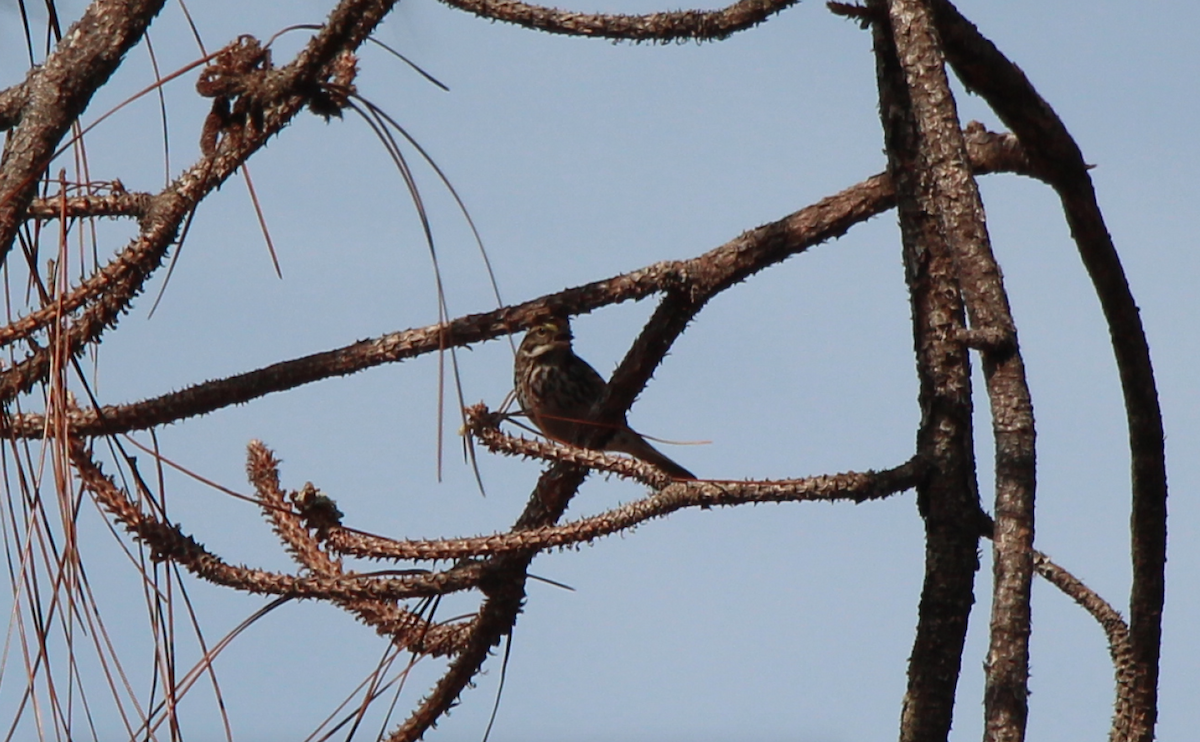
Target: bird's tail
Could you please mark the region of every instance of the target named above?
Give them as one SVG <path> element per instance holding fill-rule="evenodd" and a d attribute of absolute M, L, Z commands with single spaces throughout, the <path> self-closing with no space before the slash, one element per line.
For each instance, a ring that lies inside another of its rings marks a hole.
<path fill-rule="evenodd" d="M 620 431 L 606 444 L 606 449 L 629 454 L 657 467 L 674 479 L 681 480 L 694 480 L 698 478 L 691 472 L 659 451 L 633 430 L 626 429 Z"/>

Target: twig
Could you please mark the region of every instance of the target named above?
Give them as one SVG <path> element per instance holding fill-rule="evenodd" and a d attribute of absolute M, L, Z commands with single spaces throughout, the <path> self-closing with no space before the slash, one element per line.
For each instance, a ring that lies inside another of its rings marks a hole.
<path fill-rule="evenodd" d="M 1034 552 L 1033 560 L 1037 573 L 1074 600 L 1099 622 L 1107 637 L 1110 655 L 1113 663 L 1116 687 L 1116 702 L 1110 742 L 1122 742 L 1131 738 L 1128 733 L 1143 726 L 1147 720 L 1122 718 L 1123 714 L 1136 707 L 1134 696 L 1139 692 L 1137 688 L 1139 673 L 1130 640 L 1129 628 L 1118 612 L 1106 601 L 1081 581 L 1041 552 Z"/>
<path fill-rule="evenodd" d="M 295 559 L 313 574 L 327 578 L 346 577 L 340 560 L 331 557 L 321 549 L 321 542 L 311 534 L 300 516 L 286 499 L 279 483 L 278 460 L 260 441 L 253 441 L 248 445 L 247 468 L 248 476 L 259 497 L 264 514 Z M 461 651 L 465 646 L 464 640 L 470 628 L 469 624 L 437 624 L 400 606 L 393 600 L 360 599 L 350 600 L 333 599 L 334 603 L 352 613 L 379 633 L 388 636 L 398 645 L 423 654 L 438 656 Z"/>
<path fill-rule="evenodd" d="M 598 538 L 634 528 L 643 523 L 688 508 L 708 509 L 717 506 L 733 506 L 750 504 L 819 501 L 848 501 L 859 503 L 884 498 L 916 486 L 924 474 L 924 467 L 914 460 L 896 468 L 875 472 L 851 472 L 792 480 L 773 480 L 739 482 L 693 481 L 672 484 L 650 496 L 597 515 L 568 523 L 529 530 L 469 538 L 420 541 L 399 541 L 338 529 L 330 530 L 328 544 L 340 553 L 361 558 L 411 560 L 455 559 L 532 550 L 540 551 L 591 542 Z"/>
<path fill-rule="evenodd" d="M 463 565 L 446 571 L 399 577 L 374 577 L 366 575 L 349 575 L 342 577 L 296 577 L 228 564 L 179 529 L 141 511 L 138 505 L 111 480 L 91 458 L 81 442 L 73 439 L 70 443 L 71 460 L 86 487 L 95 494 L 101 505 L 134 536 L 149 547 L 154 560 L 169 559 L 206 581 L 251 593 L 281 595 L 296 597 L 353 600 L 392 600 L 435 596 L 473 588 L 479 584 L 482 572 L 479 565 Z"/>

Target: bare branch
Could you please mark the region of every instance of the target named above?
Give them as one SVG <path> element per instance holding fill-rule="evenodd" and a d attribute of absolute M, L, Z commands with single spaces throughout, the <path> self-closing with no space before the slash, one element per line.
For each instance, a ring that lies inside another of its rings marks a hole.
<path fill-rule="evenodd" d="M 686 10 L 638 15 L 580 13 L 524 3 L 517 0 L 441 0 L 449 5 L 479 16 L 552 33 L 622 40 L 665 42 L 688 40 L 719 40 L 755 26 L 800 0 L 742 0 L 717 11 Z"/>
<path fill-rule="evenodd" d="M 1025 75 L 946 0 L 934 0 L 935 21 L 948 59 L 966 87 L 984 97 L 1025 146 L 1032 165 L 1060 196 L 1069 225 L 1084 264 L 1095 286 L 1110 332 L 1126 405 L 1132 472 L 1132 508 L 1131 525 L 1133 576 L 1130 604 L 1131 643 L 1138 670 L 1136 706 L 1117 712 L 1137 731 L 1131 739 L 1152 741 L 1156 717 L 1162 614 L 1164 601 L 1167 524 L 1167 485 L 1163 424 L 1151 359 L 1141 319 L 1112 239 L 1106 228 L 1082 152 L 1050 105 L 1039 95 Z"/>
<path fill-rule="evenodd" d="M 894 192 L 887 176 L 878 175 L 771 224 L 749 231 L 730 242 L 692 260 L 659 263 L 632 272 L 490 312 L 457 318 L 445 328 L 438 324 L 401 331 L 188 388 L 137 403 L 70 412 L 71 426 L 76 435 L 90 436 L 145 429 L 199 415 L 320 380 L 355 373 L 381 364 L 398 362 L 447 347 L 462 347 L 525 329 L 549 310 L 571 314 L 589 312 L 606 305 L 640 299 L 668 287 L 688 288 L 698 297 L 712 295 L 757 272 L 822 242 L 841 236 L 851 227 L 894 206 Z M 967 129 L 972 166 L 980 173 L 1011 172 L 1026 174 L 1029 167 L 1011 136 L 986 132 L 979 126 Z M 41 437 L 45 418 L 37 414 L 13 415 L 6 434 L 18 437 Z"/>
<path fill-rule="evenodd" d="M 922 0 L 893 0 L 889 4 L 890 20 L 917 130 L 919 164 L 930 192 L 925 208 L 935 215 L 952 255 L 973 335 L 989 337 L 983 351 L 983 368 L 991 406 L 996 474 L 992 612 L 985 692 L 985 740 L 1023 741 L 1028 712 L 1031 560 L 1034 533 L 1035 437 L 1032 404 L 1016 337 L 1016 331 L 1000 271 L 991 248 L 979 191 L 970 171 L 964 138 L 958 124 L 958 113 L 944 68 L 944 60 L 928 8 Z"/>
<path fill-rule="evenodd" d="M 32 199 L 24 218 L 48 220 L 63 218 L 128 217 L 141 219 L 149 212 L 152 194 L 142 192 L 132 193 L 114 187 L 109 195 L 98 195 L 90 194 L 63 198 L 59 195 Z M 7 336 L 0 336 L 0 343 L 11 342 Z M 6 334 L 11 332 L 7 325 L 3 330 Z M 79 306 L 82 301 L 71 306 Z"/>
<path fill-rule="evenodd" d="M 203 157 L 152 200 L 143 221 L 141 234 L 127 247 L 122 259 L 111 264 L 116 275 L 93 280 L 102 292 L 69 328 L 65 344 L 69 355 L 76 356 L 108 328 L 114 326 L 162 260 L 184 219 L 202 199 L 218 187 L 315 97 L 324 100 L 323 84 L 345 72 L 345 65 L 337 65 L 336 58 L 359 45 L 392 6 L 392 1 L 345 0 L 331 15 L 327 23 L 291 64 L 275 72 L 269 68 L 269 60 L 247 36 L 227 48 L 230 57 L 217 56 L 217 62 L 252 60 L 246 67 L 235 64 L 217 70 L 226 78 L 242 76 L 227 84 L 242 93 L 232 110 L 244 112 L 246 119 L 225 121 L 217 148 L 215 134 Z M 40 350 L 0 375 L 0 399 L 8 399 L 31 389 L 50 369 L 50 351 Z M 18 213 L 8 216 L 11 198 L 0 202 L 0 238 L 4 238 L 7 220 L 21 221 Z M 95 284 L 79 296 L 82 301 L 96 295 Z M 223 89 L 210 76 L 201 78 L 212 89 Z M 0 178 L 0 193 L 7 193 L 4 179 Z M 217 109 L 229 104 L 218 96 Z M 29 199 L 21 198 L 22 213 Z"/>
<path fill-rule="evenodd" d="M 417 560 L 456 559 L 479 555 L 494 555 L 527 550 L 544 550 L 592 542 L 596 539 L 633 528 L 645 522 L 688 508 L 708 509 L 715 506 L 815 501 L 849 501 L 858 503 L 885 498 L 916 486 L 925 472 L 925 468 L 915 460 L 896 468 L 877 472 L 851 472 L 792 480 L 774 480 L 730 482 L 700 480 L 674 483 L 648 497 L 600 514 L 569 523 L 523 531 L 460 539 L 440 539 L 425 541 L 400 541 L 339 529 L 331 530 L 328 543 L 332 549 L 351 556 L 376 559 Z"/>
<path fill-rule="evenodd" d="M 522 551 L 497 556 L 486 561 L 481 587 L 488 596 L 477 615 L 467 642 L 467 647 L 458 657 L 431 693 L 399 728 L 388 739 L 393 742 L 418 739 L 456 702 L 458 697 L 478 671 L 489 652 L 514 625 L 524 600 L 524 589 L 529 565 L 536 552 Z M 586 476 L 586 470 L 568 464 L 554 464 L 542 474 L 524 510 L 514 525 L 513 530 L 532 530 L 555 523 L 563 514 L 569 502 Z"/>
<path fill-rule="evenodd" d="M 272 452 L 260 441 L 254 440 L 247 447 L 247 473 L 249 481 L 254 487 L 264 515 L 289 552 L 299 564 L 314 574 L 328 577 L 343 574 L 341 562 L 321 550 L 319 541 L 310 534 L 299 515 L 294 511 L 285 497 L 280 485 L 278 469 L 279 463 Z"/>
<path fill-rule="evenodd" d="M 1041 552 L 1034 552 L 1033 560 L 1037 573 L 1074 600 L 1099 622 L 1106 635 L 1113 664 L 1116 683 L 1116 702 L 1110 742 L 1120 742 L 1141 737 L 1145 732 L 1149 720 L 1146 716 L 1128 717 L 1129 711 L 1137 708 L 1134 698 L 1139 692 L 1137 687 L 1139 673 L 1130 640 L 1129 628 L 1118 612 L 1106 601 L 1081 581 Z"/>
<path fill-rule="evenodd" d="M 310 573 L 327 578 L 347 578 L 340 561 L 331 557 L 321 549 L 320 541 L 311 534 L 285 497 L 279 483 L 278 460 L 260 441 L 253 441 L 248 446 L 247 473 L 258 494 L 264 513 L 287 548 Z M 462 650 L 470 624 L 437 624 L 397 605 L 394 600 L 364 599 L 343 600 L 334 598 L 334 603 L 347 610 L 381 634 L 388 636 L 399 645 L 420 653 L 436 656 L 453 653 Z"/>
<path fill-rule="evenodd" d="M 315 577 L 295 577 L 254 569 L 229 565 L 179 529 L 141 511 L 140 507 L 112 481 L 90 457 L 81 442 L 73 439 L 70 443 L 71 460 L 85 486 L 96 495 L 99 502 L 124 528 L 149 547 L 154 560 L 169 559 L 209 582 L 256 594 L 286 595 L 295 597 L 355 600 L 390 600 L 427 597 L 470 589 L 478 585 L 482 572 L 479 565 L 463 565 L 447 571 L 394 578 L 371 577 L 366 575 L 348 575 L 343 578 Z"/>
<path fill-rule="evenodd" d="M 923 154 L 923 134 L 917 125 L 901 55 L 901 29 L 894 28 L 893 5 L 886 0 L 872 0 L 867 5 L 876 18 L 872 26 L 880 107 L 889 171 L 895 183 L 905 272 L 911 297 L 921 413 L 917 451 L 931 463 L 931 474 L 918 489 L 918 507 L 925 520 L 926 557 L 916 636 L 908 667 L 908 685 L 902 709 L 900 742 L 947 739 L 952 722 L 956 687 L 968 620 L 973 602 L 974 575 L 978 568 L 979 503 L 973 445 L 970 365 L 966 348 L 955 340 L 967 326 L 955 261 L 941 218 L 945 205 L 934 188 Z"/>
<path fill-rule="evenodd" d="M 22 85 L 23 91 L 5 100 L 6 118 L 13 122 L 12 105 L 17 99 L 24 103 L 17 124 L 6 141 L 0 167 L 0 264 L 5 261 L 43 171 L 49 164 L 62 138 L 86 108 L 96 90 L 105 83 L 120 64 L 125 53 L 137 43 L 163 5 L 163 0 L 95 0 L 66 34 L 42 66 L 32 71 Z"/>
<path fill-rule="evenodd" d="M 585 449 L 510 437 L 489 426 L 477 408 L 467 417 L 473 433 L 492 450 L 511 454 L 549 458 L 574 465 L 587 466 L 638 478 L 656 487 L 656 491 L 648 497 L 598 515 L 570 523 L 470 538 L 400 541 L 340 528 L 329 529 L 328 545 L 339 553 L 362 558 L 398 560 L 452 560 L 525 551 L 539 551 L 593 541 L 686 508 L 811 501 L 849 501 L 857 503 L 884 498 L 915 487 L 928 470 L 918 459 L 885 471 L 851 472 L 790 480 L 673 482 L 648 464 Z"/>
<path fill-rule="evenodd" d="M 389 742 L 413 742 L 421 738 L 428 729 L 457 702 L 458 697 L 479 671 L 493 646 L 497 645 L 502 637 L 510 632 L 523 603 L 525 574 L 528 561 L 509 564 L 510 573 L 495 581 L 497 586 L 489 595 L 472 624 L 472 631 L 465 646 L 429 695 L 400 727 L 387 738 Z"/>

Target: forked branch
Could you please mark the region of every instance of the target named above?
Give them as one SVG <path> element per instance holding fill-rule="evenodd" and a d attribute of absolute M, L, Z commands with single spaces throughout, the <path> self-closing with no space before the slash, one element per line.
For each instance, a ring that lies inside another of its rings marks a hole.
<path fill-rule="evenodd" d="M 160 264 L 186 216 L 313 100 L 326 98 L 323 92 L 330 83 L 345 86 L 340 77 L 348 67 L 337 60 L 361 44 L 389 10 L 394 0 L 344 0 L 303 50 L 289 65 L 274 71 L 269 65 L 269 57 L 258 56 L 252 69 L 243 72 L 255 81 L 235 103 L 247 112 L 246 121 L 228 121 L 218 147 L 209 147 L 197 162 L 152 199 L 141 218 L 141 231 L 115 262 L 69 295 L 69 302 L 54 310 L 36 313 L 6 332 L 6 341 L 26 336 L 54 319 L 65 307 L 72 311 L 91 302 L 69 326 L 64 344 L 69 355 L 76 356 L 116 323 Z M 37 180 L 70 123 L 74 123 L 93 90 L 106 80 L 127 47 L 138 39 L 159 5 L 145 2 L 145 9 L 101 1 L 93 4 L 70 38 L 98 57 L 96 71 L 80 62 L 78 70 L 70 69 L 72 45 L 61 46 L 27 85 L 64 86 L 89 88 L 75 100 L 59 101 L 52 117 L 35 108 L 49 92 L 28 97 L 31 108 L 5 148 L 5 167 L 0 176 L 0 256 L 8 254 L 17 226 L 23 222 Z M 0 400 L 10 400 L 46 378 L 52 361 L 49 350 L 41 349 L 0 375 Z M 108 37 L 108 14 L 127 24 L 119 43 Z M 68 65 L 69 76 L 87 73 L 80 81 L 51 75 L 58 64 Z M 230 54 L 255 53 L 253 45 L 235 41 Z M 214 107 L 228 107 L 231 102 L 218 96 Z"/>

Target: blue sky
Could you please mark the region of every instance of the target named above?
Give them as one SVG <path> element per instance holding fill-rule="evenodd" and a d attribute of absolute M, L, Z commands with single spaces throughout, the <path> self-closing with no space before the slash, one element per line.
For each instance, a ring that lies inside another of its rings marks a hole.
<path fill-rule="evenodd" d="M 378 35 L 450 87 L 442 92 L 379 49 L 363 49 L 358 91 L 396 117 L 448 175 L 479 226 L 506 302 L 519 301 L 663 260 L 691 257 L 884 169 L 869 34 L 807 2 L 721 44 L 637 46 L 551 36 L 482 21 L 427 0 L 401 4 Z M 679 514 L 587 548 L 538 557 L 533 571 L 575 591 L 533 581 L 516 633 L 493 740 L 790 739 L 851 742 L 895 736 L 922 572 L 921 526 L 911 493 L 875 505 L 789 505 Z M 1027 73 L 1080 142 L 1149 335 L 1166 421 L 1172 514 L 1159 738 L 1184 740 L 1200 723 L 1192 698 L 1200 682 L 1198 509 L 1200 417 L 1195 368 L 1200 365 L 1196 188 L 1197 52 L 1190 33 L 1200 16 L 1193 3 L 992 3 L 970 0 L 959 7 Z M 102 402 L 123 402 L 438 319 L 430 260 L 404 186 L 364 123 L 301 117 L 250 164 L 285 277 L 276 279 L 243 184 L 233 180 L 201 208 L 159 311 L 148 321 L 149 295 L 104 343 L 95 380 Z M 896 465 L 911 454 L 918 417 L 911 335 L 894 215 L 889 213 L 726 292 L 709 305 L 678 343 L 629 417 L 634 427 L 664 439 L 712 441 L 667 452 L 703 478 L 786 477 Z M 443 481 L 436 481 L 436 359 L 425 358 L 303 388 L 162 430 L 158 441 L 173 460 L 244 492 L 244 444 L 259 437 L 282 456 L 285 487 L 312 481 L 338 501 L 349 525 L 399 537 L 459 536 L 502 530 L 517 516 L 540 469 L 534 462 L 484 457 L 485 499 L 475 487 L 449 420 Z M 1013 175 L 981 180 L 991 233 L 1016 315 L 1038 421 L 1038 546 L 1122 609 L 1127 601 L 1129 480 L 1122 403 L 1104 322 L 1051 190 Z M 254 626 L 216 663 L 238 740 L 301 738 L 374 666 L 386 643 L 335 608 L 289 604 Z M 1113 679 L 1101 629 L 1060 593 L 1035 584 L 1030 739 L 1101 739 L 1108 731 Z M 167 475 L 173 519 L 232 562 L 291 568 L 255 510 L 181 476 Z M 96 130 L 88 144 L 93 179 L 120 177 L 129 189 L 159 189 L 165 174 L 155 101 L 143 101 Z M 444 188 L 419 164 L 418 178 L 432 214 L 451 314 L 494 308 L 479 254 Z M 320 21 L 328 6 L 305 2 L 189 4 L 210 51 L 243 32 L 265 38 L 288 24 Z M 952 739 L 979 739 L 991 562 L 985 544 Z M 607 375 L 653 308 L 646 303 L 607 308 L 576 321 L 577 350 Z M 92 528 L 93 577 L 113 592 L 101 609 L 135 658 L 147 625 L 130 579 L 99 565 L 118 558 L 107 532 Z M 499 405 L 512 382 L 509 344 L 494 341 L 458 356 L 467 401 Z M 194 96 L 194 73 L 168 87 L 172 174 L 193 160 L 204 104 Z M 498 658 L 429 739 L 479 740 L 492 706 L 501 667 Z M 218 637 L 264 602 L 188 581 L 210 637 Z M 173 4 L 151 31 L 161 67 L 174 70 L 198 55 Z M 593 477 L 571 508 L 575 516 L 641 496 L 639 487 Z M 152 80 L 144 49 L 137 48 L 90 118 Z M 211 694 L 198 688 L 182 711 L 201 739 L 218 730 Z M 15 16 L 8 16 L 1 60 L 4 85 L 23 76 Z M 981 490 L 990 503 L 991 475 L 986 399 L 977 396 Z M 439 666 L 419 666 L 398 704 L 406 709 L 425 693 Z M 961 116 L 1001 128 L 985 106 L 957 89 Z M 641 1 L 572 8 L 640 13 L 668 8 Z M 123 245 L 129 225 L 102 228 L 101 256 Z M 280 41 L 275 60 L 285 61 L 305 37 L 295 32 Z M 442 607 L 445 617 L 471 609 L 459 598 Z"/>

